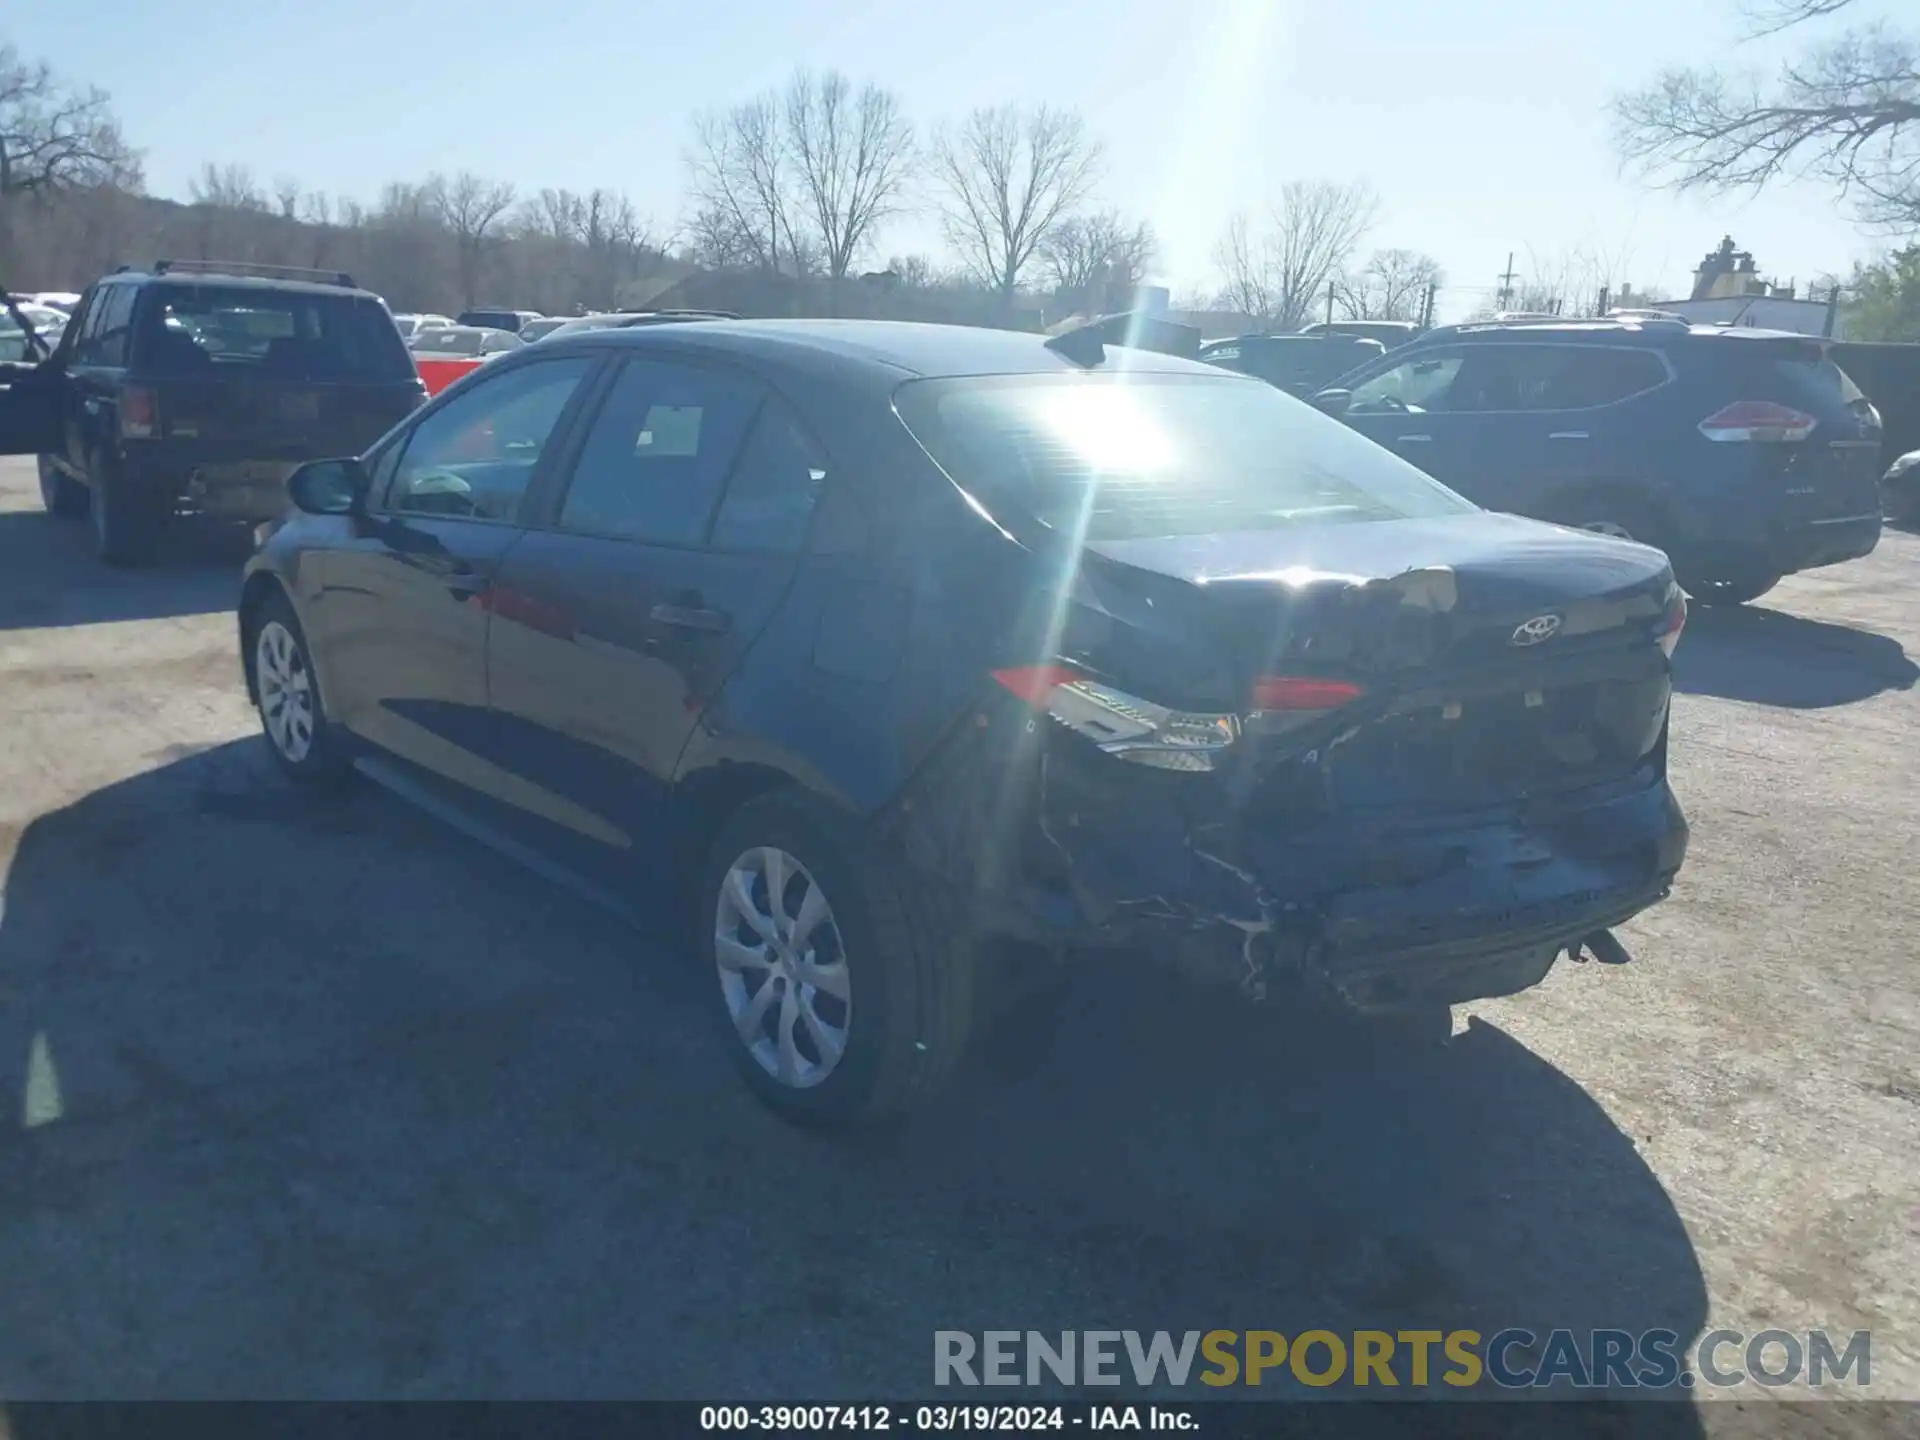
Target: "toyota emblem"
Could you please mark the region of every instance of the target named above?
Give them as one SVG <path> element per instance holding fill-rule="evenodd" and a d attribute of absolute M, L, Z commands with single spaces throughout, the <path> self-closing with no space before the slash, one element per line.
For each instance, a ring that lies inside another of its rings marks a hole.
<path fill-rule="evenodd" d="M 1551 639 L 1560 631 L 1562 623 L 1561 617 L 1553 614 L 1544 614 L 1532 618 L 1517 626 L 1510 637 L 1510 644 L 1521 647 L 1533 646 Z"/>

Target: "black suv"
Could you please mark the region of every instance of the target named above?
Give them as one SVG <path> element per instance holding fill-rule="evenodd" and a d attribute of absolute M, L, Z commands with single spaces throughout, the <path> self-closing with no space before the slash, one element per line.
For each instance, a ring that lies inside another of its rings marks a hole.
<path fill-rule="evenodd" d="M 1297 396 L 1306 395 L 1384 354 L 1386 347 L 1376 339 L 1327 333 L 1319 334 L 1245 335 L 1202 345 L 1198 359 L 1257 378 Z"/>
<path fill-rule="evenodd" d="M 342 275 L 230 263 L 161 261 L 145 272 L 123 268 L 87 290 L 48 362 L 16 376 L 12 389 L 24 395 L 58 389 L 55 403 L 38 405 L 40 486 L 48 512 L 66 518 L 91 513 L 97 553 L 110 564 L 139 564 L 151 559 L 164 523 L 183 506 L 219 518 L 256 522 L 279 517 L 286 509 L 285 477 L 304 460 L 367 447 L 425 399 L 424 388 L 384 301 Z"/>
<path fill-rule="evenodd" d="M 1669 552 L 1676 574 L 1697 600 L 1737 604 L 1760 596 L 1786 574 L 1867 555 L 1879 541 L 1880 416 L 1818 338 L 1746 328 L 1693 326 L 1676 319 L 1475 323 L 1436 330 L 1347 376 L 1313 401 L 1482 506 L 1643 541 Z"/>

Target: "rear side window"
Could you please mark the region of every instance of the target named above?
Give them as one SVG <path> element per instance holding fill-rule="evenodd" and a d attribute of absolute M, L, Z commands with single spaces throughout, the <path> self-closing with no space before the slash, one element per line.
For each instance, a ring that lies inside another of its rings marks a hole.
<path fill-rule="evenodd" d="M 804 544 L 811 517 L 827 473 L 824 459 L 783 403 L 769 399 L 755 421 L 737 461 L 713 528 L 711 547 L 718 550 L 784 554 L 798 552 Z"/>
<path fill-rule="evenodd" d="M 184 377 L 244 373 L 298 381 L 396 383 L 413 379 L 412 364 L 389 313 L 378 300 L 356 295 L 203 285 L 154 285 L 142 312 L 136 344 L 138 367 L 151 374 Z"/>
<path fill-rule="evenodd" d="M 1267 385 L 1226 375 L 1105 373 L 974 377 L 907 382 L 896 393 L 896 410 L 921 445 L 954 482 L 992 507 L 1015 507 L 1050 528 L 1098 541 L 1281 528 L 1296 525 L 1471 514 L 1475 507 L 1350 428 Z"/>
<path fill-rule="evenodd" d="M 1542 408 L 1555 409 L 1590 408 L 1610 404 L 1665 384 L 1669 374 L 1659 355 L 1650 350 L 1613 347 L 1593 347 L 1572 350 L 1566 363 L 1550 376 L 1541 391 Z"/>
<path fill-rule="evenodd" d="M 560 511 L 559 526 L 574 532 L 680 546 L 702 543 L 720 493 L 763 395 L 759 387 L 742 376 L 657 361 L 630 361 L 622 368 L 586 438 Z"/>
<path fill-rule="evenodd" d="M 104 287 L 97 296 L 75 357 L 78 364 L 115 367 L 126 365 L 132 319 L 138 292 L 134 285 L 122 283 Z"/>

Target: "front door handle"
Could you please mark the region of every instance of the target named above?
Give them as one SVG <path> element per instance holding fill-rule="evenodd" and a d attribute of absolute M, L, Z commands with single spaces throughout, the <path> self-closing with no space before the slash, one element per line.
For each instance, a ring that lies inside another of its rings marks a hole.
<path fill-rule="evenodd" d="M 1550 433 L 1549 440 L 1585 440 L 1591 437 L 1587 431 L 1563 431 Z"/>
<path fill-rule="evenodd" d="M 730 617 L 724 612 L 712 609 L 665 604 L 658 604 L 651 609 L 650 618 L 655 622 L 675 628 L 722 634 L 730 628 Z"/>
<path fill-rule="evenodd" d="M 1428 434 L 1407 434 L 1396 437 L 1396 443 L 1404 444 L 1427 443 L 1433 438 Z"/>

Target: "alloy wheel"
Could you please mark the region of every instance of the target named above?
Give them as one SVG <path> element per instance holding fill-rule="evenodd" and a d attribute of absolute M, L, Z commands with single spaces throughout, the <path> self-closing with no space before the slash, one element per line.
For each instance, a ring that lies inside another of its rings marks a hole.
<path fill-rule="evenodd" d="M 779 1084 L 796 1089 L 816 1087 L 830 1075 L 845 1054 L 851 1022 L 850 976 L 838 926 L 824 889 L 796 858 L 775 847 L 756 847 L 740 855 L 724 874 L 715 911 L 715 957 L 722 994 L 739 1039 L 762 1069 Z"/>
<path fill-rule="evenodd" d="M 262 626 L 256 642 L 256 683 L 261 714 L 271 743 L 286 761 L 296 766 L 306 760 L 312 749 L 315 726 L 315 696 L 310 672 L 301 646 L 286 626 L 276 619 Z"/>

